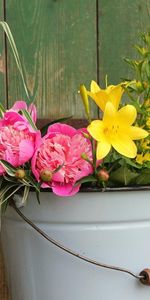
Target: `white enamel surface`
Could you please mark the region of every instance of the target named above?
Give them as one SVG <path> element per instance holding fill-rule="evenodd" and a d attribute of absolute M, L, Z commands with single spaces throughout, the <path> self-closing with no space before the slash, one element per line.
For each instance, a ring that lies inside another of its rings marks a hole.
<path fill-rule="evenodd" d="M 140 191 L 136 192 L 90 193 L 80 193 L 74 197 L 65 199 L 57 197 L 50 193 L 41 193 L 41 205 L 39 206 L 33 193 L 31 192 L 27 207 L 22 209 L 23 213 L 32 220 L 49 235 L 63 244 L 81 254 L 97 260 L 101 262 L 123 267 L 128 268 L 137 274 L 145 268 L 150 268 L 150 195 L 149 191 Z M 7 265 L 9 283 L 12 296 L 12 300 L 127 300 L 150 300 L 150 287 L 144 286 L 137 280 L 127 274 L 101 268 L 91 265 L 67 254 L 45 240 L 36 232 L 21 220 L 10 207 L 2 221 L 2 242 Z"/>

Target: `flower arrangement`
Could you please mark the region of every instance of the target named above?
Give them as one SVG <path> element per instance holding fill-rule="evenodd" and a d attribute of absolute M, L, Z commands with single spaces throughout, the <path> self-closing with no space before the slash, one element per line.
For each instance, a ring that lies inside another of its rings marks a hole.
<path fill-rule="evenodd" d="M 94 81 L 91 82 L 90 91 L 83 85 L 80 86 L 80 92 L 89 125 L 85 128 L 76 129 L 69 125 L 58 122 L 54 122 L 39 130 L 36 128 L 36 108 L 34 104 L 27 105 L 24 101 L 17 101 L 11 108 L 6 111 L 1 104 L 0 109 L 1 114 L 0 125 L 0 183 L 1 187 L 0 194 L 0 199 L 2 207 L 5 211 L 11 197 L 15 194 L 22 193 L 22 201 L 26 202 L 30 189 L 34 189 L 36 193 L 38 201 L 40 190 L 45 188 L 60 196 L 74 196 L 80 189 L 81 185 L 89 186 L 99 188 L 133 186 L 150 184 L 150 139 L 149 135 L 150 129 L 150 34 L 141 35 L 146 47 L 136 46 L 137 49 L 141 56 L 139 60 L 126 60 L 132 67 L 135 72 L 135 80 L 126 79 L 117 85 L 108 85 L 107 80 L 105 89 L 103 89 Z M 90 101 L 94 101 L 99 108 L 101 117 L 97 120 L 91 120 L 90 111 Z M 127 97 L 124 102 L 120 101 L 124 94 Z M 44 133 L 47 128 L 46 134 Z"/>

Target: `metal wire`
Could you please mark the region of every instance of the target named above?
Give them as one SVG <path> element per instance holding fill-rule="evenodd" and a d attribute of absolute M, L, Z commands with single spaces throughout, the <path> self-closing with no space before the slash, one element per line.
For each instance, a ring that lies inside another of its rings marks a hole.
<path fill-rule="evenodd" d="M 100 267 L 117 271 L 126 273 L 139 280 L 144 279 L 145 279 L 145 276 L 141 275 L 137 275 L 129 269 L 123 268 L 116 266 L 111 265 L 102 263 L 87 257 L 80 254 L 68 248 L 61 244 L 60 243 L 49 236 L 37 226 L 22 213 L 16 206 L 14 200 L 13 202 L 12 200 L 11 205 L 20 217 L 27 223 L 43 237 L 51 243 L 62 250 L 80 259 L 89 263 L 97 266 Z"/>

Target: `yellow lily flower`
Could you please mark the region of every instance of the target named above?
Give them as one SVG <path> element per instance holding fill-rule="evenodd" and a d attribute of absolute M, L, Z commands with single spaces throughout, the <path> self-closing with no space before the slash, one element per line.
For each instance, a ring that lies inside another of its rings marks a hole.
<path fill-rule="evenodd" d="M 101 89 L 95 81 L 92 81 L 91 84 L 91 91 L 87 91 L 87 93 L 95 102 L 102 111 L 106 110 L 105 109 L 106 103 L 109 101 L 114 105 L 116 109 L 118 109 L 121 98 L 124 91 L 120 84 L 116 85 L 117 86 L 111 85 L 109 86 L 105 89 Z"/>
<path fill-rule="evenodd" d="M 90 109 L 89 104 L 87 91 L 84 85 L 80 85 L 80 92 L 79 90 L 82 99 L 85 110 L 85 111 L 87 115 L 88 120 L 91 122 L 90 113 Z"/>
<path fill-rule="evenodd" d="M 137 154 L 136 159 L 136 161 L 137 163 L 142 165 L 144 162 L 144 158 L 143 154 Z"/>
<path fill-rule="evenodd" d="M 149 128 L 150 126 L 150 117 L 149 117 L 146 122 L 146 124 Z"/>
<path fill-rule="evenodd" d="M 104 158 L 111 150 L 111 146 L 119 153 L 127 157 L 132 158 L 136 157 L 137 153 L 137 148 L 133 140 L 136 140 L 144 138 L 148 136 L 148 132 L 141 128 L 135 126 L 131 126 L 134 122 L 136 118 L 137 114 L 135 107 L 131 105 L 127 105 L 123 107 L 117 111 L 115 107 L 111 102 L 107 102 L 105 108 L 103 120 L 96 120 L 91 122 L 87 129 L 90 134 L 97 142 L 97 160 Z"/>
<path fill-rule="evenodd" d="M 142 165 L 144 162 L 149 161 L 150 161 L 150 153 L 143 154 L 141 153 L 142 154 L 137 154 L 136 158 L 136 162 L 137 162 Z"/>

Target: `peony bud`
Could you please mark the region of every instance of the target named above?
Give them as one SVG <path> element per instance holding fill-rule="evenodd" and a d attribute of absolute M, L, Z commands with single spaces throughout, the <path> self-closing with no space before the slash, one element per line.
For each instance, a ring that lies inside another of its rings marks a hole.
<path fill-rule="evenodd" d="M 101 180 L 106 182 L 106 180 L 107 182 L 109 178 L 109 174 L 105 169 L 101 169 L 98 173 L 99 180 L 100 178 Z"/>
<path fill-rule="evenodd" d="M 26 174 L 24 170 L 22 169 L 18 169 L 15 173 L 15 177 L 19 179 L 23 179 L 24 178 Z"/>
<path fill-rule="evenodd" d="M 45 169 L 40 172 L 40 177 L 43 182 L 51 182 L 52 178 L 52 172 L 49 170 L 47 169 Z"/>

